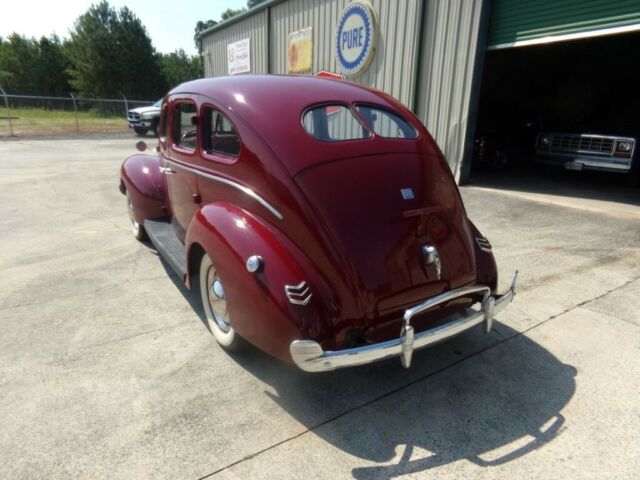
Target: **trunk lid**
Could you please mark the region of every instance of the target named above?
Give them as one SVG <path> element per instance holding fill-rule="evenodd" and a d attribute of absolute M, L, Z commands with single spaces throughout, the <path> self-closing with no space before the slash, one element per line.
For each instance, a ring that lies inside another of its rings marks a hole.
<path fill-rule="evenodd" d="M 303 171 L 294 178 L 307 197 L 343 256 L 343 261 L 354 284 L 367 327 L 377 326 L 390 313 L 407 308 L 445 291 L 474 283 L 476 279 L 475 261 L 472 237 L 463 206 L 453 179 L 444 160 L 436 155 L 403 153 L 353 157 L 316 165 Z M 429 244 L 437 249 L 441 263 L 441 274 L 439 278 L 434 264 L 427 265 L 421 248 Z"/>

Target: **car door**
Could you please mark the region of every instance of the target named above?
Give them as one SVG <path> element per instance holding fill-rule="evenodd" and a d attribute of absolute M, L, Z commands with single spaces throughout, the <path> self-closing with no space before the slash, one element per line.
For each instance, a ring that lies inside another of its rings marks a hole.
<path fill-rule="evenodd" d="M 169 143 L 163 171 L 167 175 L 172 211 L 172 221 L 179 239 L 184 242 L 187 228 L 193 216 L 199 208 L 199 195 L 197 178 L 190 170 L 193 166 L 198 153 L 197 148 L 199 139 L 197 113 L 197 97 L 179 97 L 171 99 L 171 123 Z"/>

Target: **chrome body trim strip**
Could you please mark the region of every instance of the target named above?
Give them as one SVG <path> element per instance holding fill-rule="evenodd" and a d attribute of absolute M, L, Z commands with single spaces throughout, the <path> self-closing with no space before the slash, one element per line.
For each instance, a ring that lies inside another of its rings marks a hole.
<path fill-rule="evenodd" d="M 260 196 L 253 190 L 234 181 L 216 175 L 210 174 L 175 162 L 164 158 L 162 160 L 168 164 L 182 170 L 232 187 L 244 193 L 255 200 L 274 215 L 277 219 L 282 220 L 283 216 L 279 211 L 263 198 Z"/>
<path fill-rule="evenodd" d="M 402 365 L 409 368 L 411 361 L 411 355 L 414 350 L 430 346 L 455 336 L 479 324 L 483 324 L 485 333 L 491 330 L 494 316 L 506 307 L 515 297 L 518 272 L 513 277 L 510 289 L 505 294 L 495 297 L 491 296 L 489 286 L 466 287 L 441 294 L 405 311 L 404 323 L 399 337 L 391 340 L 370 345 L 337 351 L 324 351 L 318 342 L 310 340 L 295 340 L 289 345 L 293 362 L 301 369 L 308 372 L 317 372 L 334 370 L 340 368 L 363 365 L 394 356 L 401 356 Z M 474 294 L 483 294 L 481 310 L 468 309 L 451 317 L 446 324 L 415 334 L 410 322 L 412 317 L 434 306 L 456 298 Z"/>

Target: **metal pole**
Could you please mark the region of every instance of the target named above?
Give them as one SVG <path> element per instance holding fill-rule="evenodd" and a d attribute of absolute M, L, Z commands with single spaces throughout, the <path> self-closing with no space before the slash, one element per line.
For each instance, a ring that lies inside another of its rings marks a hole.
<path fill-rule="evenodd" d="M 0 87 L 0 94 L 1 92 L 4 98 L 4 101 L 7 112 L 7 118 L 9 123 L 9 127 L 10 135 L 12 138 L 14 135 L 11 116 L 10 109 L 8 101 L 8 98 L 4 90 Z"/>
<path fill-rule="evenodd" d="M 129 112 L 128 106 L 128 102 L 126 96 L 123 94 L 122 96 L 124 100 L 125 106 L 125 117 L 128 118 L 128 110 Z"/>
<path fill-rule="evenodd" d="M 76 125 L 76 132 L 79 133 L 79 128 L 78 113 L 77 109 L 76 98 L 74 94 L 72 93 L 69 94 L 73 102 L 74 111 L 75 115 Z"/>
<path fill-rule="evenodd" d="M 425 2 L 419 2 L 417 6 L 417 22 L 415 42 L 415 56 L 413 64 L 414 71 L 413 86 L 413 94 L 411 100 L 411 109 L 415 115 L 419 115 L 419 103 L 421 90 L 419 87 L 421 86 L 422 70 L 423 36 L 426 22 L 425 15 L 426 13 Z M 426 118 L 420 120 L 426 123 Z"/>

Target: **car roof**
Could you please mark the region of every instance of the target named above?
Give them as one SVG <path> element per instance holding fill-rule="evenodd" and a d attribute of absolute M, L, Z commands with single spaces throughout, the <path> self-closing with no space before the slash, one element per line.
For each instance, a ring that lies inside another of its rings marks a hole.
<path fill-rule="evenodd" d="M 282 75 L 240 75 L 201 79 L 184 83 L 170 91 L 168 95 L 197 94 L 209 97 L 222 107 L 232 112 L 261 136 L 293 175 L 310 166 L 330 160 L 366 153 L 382 153 L 386 150 L 396 151 L 416 151 L 416 141 L 403 140 L 375 139 L 329 142 L 320 141 L 311 137 L 303 128 L 301 118 L 305 109 L 314 104 L 331 103 L 360 103 L 377 105 L 394 112 L 410 122 L 421 133 L 427 133 L 414 115 L 396 100 L 384 93 L 368 87 L 345 81 L 308 76 Z"/>

